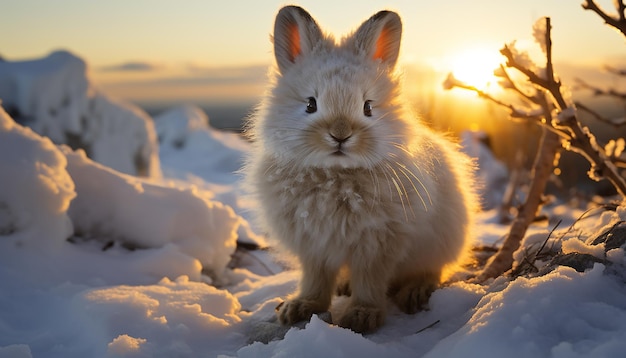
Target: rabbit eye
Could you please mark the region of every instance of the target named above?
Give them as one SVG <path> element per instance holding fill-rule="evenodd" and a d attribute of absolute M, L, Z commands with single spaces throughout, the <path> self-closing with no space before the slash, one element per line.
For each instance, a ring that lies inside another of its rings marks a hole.
<path fill-rule="evenodd" d="M 371 102 L 370 100 L 366 100 L 364 104 L 363 111 L 365 116 L 370 117 L 372 116 L 372 107 Z"/>
<path fill-rule="evenodd" d="M 316 99 L 313 97 L 308 97 L 308 101 L 306 109 L 306 113 L 315 113 L 317 110 L 317 106 Z"/>

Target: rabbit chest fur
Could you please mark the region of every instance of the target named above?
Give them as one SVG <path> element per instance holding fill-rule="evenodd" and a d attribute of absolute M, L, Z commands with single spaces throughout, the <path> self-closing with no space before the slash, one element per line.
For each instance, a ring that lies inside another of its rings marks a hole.
<path fill-rule="evenodd" d="M 354 260 L 374 261 L 375 256 L 386 256 L 385 262 L 391 266 L 404 264 L 407 260 L 416 270 L 428 271 L 439 268 L 454 261 L 464 247 L 467 213 L 458 210 L 459 202 L 465 199 L 445 189 L 460 183 L 448 183 L 455 177 L 439 162 L 421 163 L 422 169 L 409 173 L 408 168 L 391 165 L 371 169 L 349 168 L 336 169 L 324 168 L 294 168 L 290 166 L 281 166 L 271 158 L 261 161 L 267 165 L 258 168 L 258 196 L 269 232 L 299 258 L 308 255 L 323 258 L 324 264 L 340 267 Z M 433 176 L 435 168 L 440 173 L 440 178 Z"/>

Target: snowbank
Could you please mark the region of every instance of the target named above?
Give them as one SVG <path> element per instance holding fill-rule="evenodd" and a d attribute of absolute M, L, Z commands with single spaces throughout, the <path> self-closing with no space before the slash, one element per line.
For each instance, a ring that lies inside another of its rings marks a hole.
<path fill-rule="evenodd" d="M 12 240 L 21 244 L 32 242 L 35 247 L 54 243 L 58 246 L 71 236 L 73 241 L 97 240 L 107 244 L 116 243 L 137 248 L 160 248 L 172 244 L 182 253 L 199 261 L 203 270 L 215 278 L 220 278 L 235 249 L 237 236 L 241 220 L 231 208 L 221 203 L 205 199 L 212 194 L 200 194 L 197 189 L 184 189 L 160 184 L 121 173 L 88 159 L 81 150 L 76 152 L 65 146 L 59 149 L 47 138 L 39 136 L 29 129 L 18 125 L 0 108 L 0 215 L 0 236 L 7 236 Z"/>
<path fill-rule="evenodd" d="M 208 200 L 198 195 L 191 189 L 181 189 L 152 183 L 147 180 L 120 173 L 88 159 L 83 152 L 73 152 L 66 146 L 63 151 L 68 161 L 68 171 L 75 183 L 77 196 L 71 203 L 69 213 L 74 225 L 76 235 L 85 238 L 98 238 L 105 241 L 113 240 L 128 246 L 140 248 L 154 248 L 173 243 L 184 253 L 199 260 L 205 270 L 215 277 L 220 277 L 236 247 L 237 232 L 240 221 L 231 208 L 221 203 Z"/>
<path fill-rule="evenodd" d="M 137 175 L 154 177 L 160 175 L 156 137 L 154 127 L 148 115 L 132 105 L 112 100 L 92 87 L 86 75 L 86 65 L 83 60 L 66 51 L 57 51 L 44 58 L 26 61 L 8 61 L 0 62 L 0 98 L 2 104 L 17 121 L 29 126 L 38 133 L 48 137 L 57 144 L 67 144 L 74 148 L 81 148 L 93 159 L 122 172 Z"/>
<path fill-rule="evenodd" d="M 493 357 L 561 357 L 565 358 L 584 357 L 615 357 L 623 355 L 626 344 L 626 291 L 624 283 L 604 274 L 604 266 L 598 265 L 589 271 L 581 274 L 568 267 L 561 267 L 546 276 L 532 279 L 520 278 L 510 283 L 504 290 L 488 294 L 481 300 L 469 322 L 459 330 L 438 343 L 425 357 L 466 357 L 470 356 Z"/>
<path fill-rule="evenodd" d="M 16 124 L 0 106 L 0 240 L 7 236 L 16 243 L 46 249 L 63 243 L 72 233 L 72 225 L 67 213 L 71 200 L 75 197 L 74 184 L 66 169 L 66 158 L 49 139 L 40 137 L 31 130 Z"/>

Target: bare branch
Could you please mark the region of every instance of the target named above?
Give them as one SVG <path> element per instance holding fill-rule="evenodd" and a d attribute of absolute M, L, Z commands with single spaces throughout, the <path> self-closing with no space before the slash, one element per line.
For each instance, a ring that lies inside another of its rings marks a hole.
<path fill-rule="evenodd" d="M 605 65 L 604 68 L 607 72 L 620 76 L 626 76 L 626 69 L 619 69 L 609 65 Z"/>
<path fill-rule="evenodd" d="M 533 221 L 538 211 L 542 201 L 542 195 L 545 191 L 546 185 L 554 167 L 553 162 L 562 146 L 559 137 L 554 133 L 549 131 L 544 126 L 544 129 L 539 149 L 537 152 L 533 166 L 531 177 L 533 177 L 526 199 L 526 201 L 520 209 L 501 248 L 476 279 L 478 282 L 482 282 L 490 278 L 497 277 L 512 267 L 513 259 L 513 253 L 518 249 L 523 238 L 529 226 Z"/>
<path fill-rule="evenodd" d="M 612 126 L 616 128 L 622 127 L 622 126 L 626 125 L 626 118 L 612 119 L 607 118 L 601 115 L 596 111 L 579 102 L 575 102 L 575 104 L 578 109 L 586 112 L 592 116 L 597 120 L 601 122 Z"/>
<path fill-rule="evenodd" d="M 451 72 L 447 78 L 444 86 L 446 89 L 457 88 L 463 89 L 475 92 L 478 96 L 509 110 L 509 113 L 512 118 L 521 119 L 526 119 L 541 122 L 541 119 L 544 118 L 543 113 L 532 113 L 519 109 L 513 105 L 502 101 L 494 97 L 488 93 L 474 86 L 465 83 L 455 78 Z"/>
<path fill-rule="evenodd" d="M 618 91 L 610 87 L 608 90 L 593 86 L 581 79 L 577 78 L 575 80 L 579 88 L 586 89 L 592 91 L 594 96 L 607 96 L 614 97 L 622 101 L 626 101 L 626 93 Z"/>
<path fill-rule="evenodd" d="M 616 5 L 616 9 L 618 12 L 618 16 L 617 18 L 608 14 L 597 5 L 594 0 L 587 0 L 581 5 L 583 9 L 592 11 L 599 15 L 605 22 L 607 24 L 613 27 L 619 31 L 626 37 L 626 21 L 625 14 L 626 6 L 622 0 L 615 1 Z"/>

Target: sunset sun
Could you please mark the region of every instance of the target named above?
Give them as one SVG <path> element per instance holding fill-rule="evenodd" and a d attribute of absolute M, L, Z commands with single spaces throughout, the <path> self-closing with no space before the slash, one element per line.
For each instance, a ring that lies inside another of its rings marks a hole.
<path fill-rule="evenodd" d="M 499 64 L 502 62 L 502 58 L 497 51 L 492 51 L 484 49 L 475 49 L 462 52 L 452 57 L 450 63 L 451 71 L 458 80 L 482 90 L 489 88 L 495 88 L 493 85 L 497 82 L 497 78 L 493 74 L 494 70 L 498 68 Z"/>

